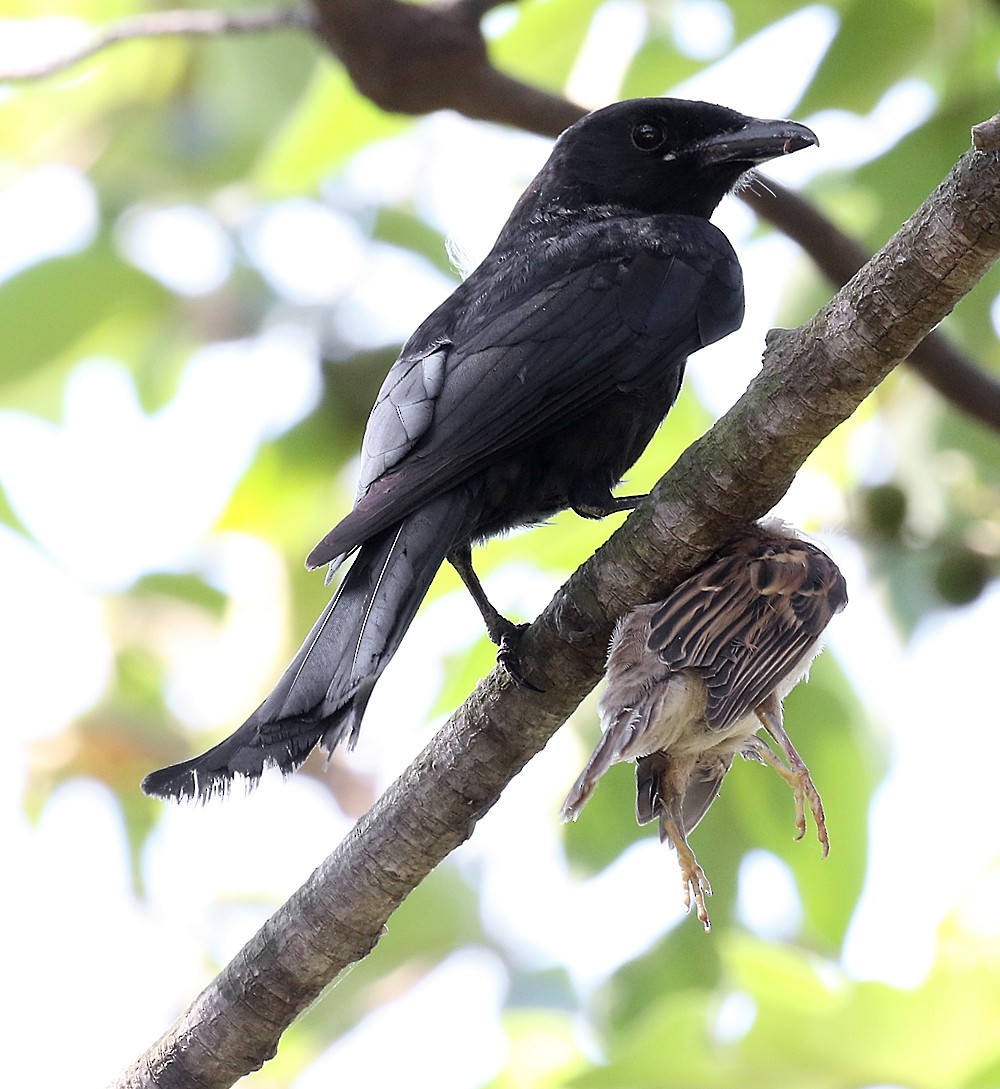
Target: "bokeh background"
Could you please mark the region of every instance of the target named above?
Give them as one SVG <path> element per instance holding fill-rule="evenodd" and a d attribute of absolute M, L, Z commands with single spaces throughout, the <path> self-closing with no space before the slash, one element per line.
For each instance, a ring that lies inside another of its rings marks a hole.
<path fill-rule="evenodd" d="M 104 1082 L 144 1050 L 325 856 L 491 666 L 495 654 L 457 577 L 444 570 L 371 703 L 358 749 L 203 807 L 169 807 L 140 795 L 141 775 L 225 736 L 265 696 L 329 593 L 301 559 L 352 502 L 356 452 L 370 403 L 402 340 L 488 248 L 515 198 L 547 155 L 548 141 L 444 113 L 414 120 L 380 113 L 306 32 L 129 42 L 49 80 L 0 85 L 0 671 L 6 756 L 0 766 L 9 1083 L 79 1087 Z M 830 629 L 830 648 L 786 705 L 786 722 L 826 801 L 833 850 L 825 861 L 812 835 L 793 843 L 792 800 L 780 779 L 757 765 L 738 765 L 692 842 L 715 887 L 710 936 L 684 914 L 674 857 L 633 822 L 630 769 L 611 772 L 576 826 L 559 825 L 558 806 L 598 733 L 593 697 L 512 785 L 472 838 L 403 904 L 374 953 L 337 982 L 287 1034 L 275 1059 L 242 1083 L 256 1088 L 427 1083 L 441 1087 L 1000 1086 L 1000 802 L 997 797 L 1000 525 L 999 441 L 902 368 L 816 452 L 777 511 L 827 546 L 848 577 L 852 604 Z M 594 108 L 616 98 L 667 93 L 716 100 L 760 116 L 795 116 L 819 133 L 821 146 L 768 168 L 874 249 L 935 186 L 999 102 L 1000 12 L 989 0 L 859 0 L 803 5 L 785 0 L 528 0 L 492 11 L 484 23 L 498 67 Z M 645 488 L 739 395 L 758 366 L 767 327 L 804 321 L 831 291 L 797 249 L 729 198 L 716 216 L 745 263 L 749 314 L 743 331 L 695 357 L 680 401 L 628 483 Z M 478 562 L 493 600 L 509 615 L 527 620 L 615 526 L 566 516 L 482 549 Z M 143 8 L 125 0 L 2 1 L 0 73 L 73 49 L 89 27 Z M 998 275 L 991 275 L 944 324 L 948 335 L 1000 382 Z"/>

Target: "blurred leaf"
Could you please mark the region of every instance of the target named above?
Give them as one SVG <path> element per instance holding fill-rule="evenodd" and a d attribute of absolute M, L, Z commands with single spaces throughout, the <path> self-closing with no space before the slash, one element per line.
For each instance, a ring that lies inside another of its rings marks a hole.
<path fill-rule="evenodd" d="M 590 1089 L 606 1086 L 665 1089 L 697 1086 L 712 1089 L 799 1089 L 803 1086 L 834 1089 L 847 1085 L 903 1085 L 917 1089 L 939 1089 L 967 1085 L 987 1085 L 984 1072 L 995 1067 L 1000 1044 L 993 1029 L 1000 1011 L 996 964 L 975 964 L 966 958 L 938 963 L 924 988 L 908 991 L 873 982 L 854 983 L 842 977 L 831 964 L 801 952 L 731 933 L 716 942 L 722 955 L 726 991 L 748 999 L 754 1018 L 745 1033 L 734 1038 L 719 1032 L 718 1001 L 710 990 L 695 988 L 653 996 L 608 1044 L 608 1063 L 571 1080 L 570 1085 Z"/>
<path fill-rule="evenodd" d="M 151 40 L 133 40 L 116 49 L 106 50 L 84 63 L 41 82 L 13 90 L 0 109 L 0 144 L 8 155 L 21 155 L 27 163 L 61 159 L 84 168 L 91 165 L 115 137 L 108 121 L 124 119 L 134 106 L 142 113 L 170 99 L 182 78 L 188 46 L 181 38 Z"/>
<path fill-rule="evenodd" d="M 223 615 L 228 599 L 225 593 L 210 585 L 200 576 L 188 573 L 158 572 L 141 577 L 134 585 L 131 594 L 138 596 L 147 594 L 168 596 L 199 607 L 218 619 Z"/>
<path fill-rule="evenodd" d="M 5 489 L 0 481 L 0 522 L 21 535 L 28 540 L 33 540 L 30 532 L 18 516 L 11 505 Z"/>
<path fill-rule="evenodd" d="M 798 0 L 754 0 L 754 2 L 737 2 L 728 4 L 732 15 L 735 33 L 735 45 L 756 34 L 780 20 L 802 9 L 804 5 Z M 827 6 L 837 9 L 842 6 L 843 0 L 835 0 Z"/>
<path fill-rule="evenodd" d="M 724 909 L 720 911 L 720 897 L 714 894 L 709 906 L 713 917 L 713 931 L 708 935 L 693 916 L 684 919 L 651 949 L 618 970 L 608 986 L 612 1003 L 608 1025 L 612 1040 L 629 1035 L 633 1027 L 647 1017 L 650 1007 L 668 996 L 684 996 L 694 992 L 712 992 L 720 985 L 723 967 L 720 955 L 719 928 L 714 919 L 717 915 L 724 930 L 735 897 L 734 892 L 721 888 Z M 671 853 L 664 848 L 664 866 L 676 866 Z M 676 886 L 680 895 L 680 878 Z"/>
<path fill-rule="evenodd" d="M 580 1089 L 623 1089 L 664 1089 L 668 1087 L 713 1087 L 726 1084 L 719 1076 L 718 1064 L 708 1036 L 705 993 L 697 991 L 680 991 L 664 999 L 654 994 L 621 1042 L 611 1047 L 610 1062 L 573 1079 L 569 1084 Z M 739 1084 L 749 1088 L 753 1083 L 744 1081 Z"/>
<path fill-rule="evenodd" d="M 0 376 L 0 388 L 14 385 L 33 370 L 66 353 L 95 325 L 120 313 L 127 313 L 134 321 L 140 313 L 149 325 L 162 317 L 171 296 L 159 283 L 120 259 L 105 238 L 78 254 L 57 258 L 32 267 L 0 285 L 0 359 L 4 360 Z"/>
<path fill-rule="evenodd" d="M 287 33 L 179 40 L 185 62 L 183 82 L 157 111 L 118 109 L 112 136 L 91 174 L 101 186 L 106 208 L 117 211 L 155 191 L 197 197 L 209 195 L 219 186 L 243 179 L 278 126 L 295 108 L 315 64 L 316 47 L 308 35 Z M 267 72 L 267 95 L 259 94 L 261 72 Z"/>
<path fill-rule="evenodd" d="M 567 79 L 588 32 L 593 15 L 603 0 L 547 0 L 518 6 L 517 20 L 511 30 L 490 44 L 491 59 L 496 66 L 509 74 L 534 85 L 552 90 L 560 89 Z"/>
<path fill-rule="evenodd" d="M 854 173 L 854 183 L 863 187 L 869 192 L 878 194 L 881 213 L 868 240 L 871 249 L 879 248 L 919 206 L 933 189 L 949 172 L 955 161 L 970 146 L 969 131 L 971 118 L 992 116 L 994 104 L 989 106 L 985 100 L 979 105 L 971 100 L 951 109 L 937 112 L 927 121 L 910 132 L 885 154 L 858 167 Z"/>
<path fill-rule="evenodd" d="M 483 1089 L 523 1089 L 527 1086 L 537 1089 L 564 1084 L 565 1080 L 585 1066 L 577 1044 L 578 1031 L 573 1018 L 568 1012 L 548 1009 L 516 1009 L 504 1016 L 504 1024 L 510 1051 L 505 1069 L 497 1078 L 486 1085 Z"/>
<path fill-rule="evenodd" d="M 893 83 L 911 72 L 934 39 L 936 28 L 933 5 L 923 0 L 896 0 L 892 3 L 858 0 L 842 7 L 839 29 L 801 101 L 796 108 L 797 113 L 807 114 L 819 109 L 842 108 L 863 114 L 869 112 Z"/>
<path fill-rule="evenodd" d="M 995 431 L 969 419 L 954 409 L 948 409 L 940 413 L 937 427 L 936 444 L 941 450 L 956 449 L 961 450 L 968 455 L 975 466 L 975 472 L 985 485 L 990 488 L 995 496 L 1000 484 L 1000 458 L 997 451 L 997 437 Z M 1000 382 L 1000 374 L 995 379 Z"/>
<path fill-rule="evenodd" d="M 702 64 L 681 53 L 665 37 L 655 36 L 647 39 L 636 53 L 630 64 L 621 89 L 621 98 L 642 97 L 662 95 L 665 89 L 684 80 L 702 68 Z"/>
<path fill-rule="evenodd" d="M 311 82 L 297 108 L 270 137 L 254 169 L 253 179 L 263 194 L 273 197 L 316 191 L 327 174 L 344 164 L 350 156 L 364 146 L 402 131 L 413 122 L 408 118 L 384 113 L 356 91 L 346 73 L 339 65 L 326 61 L 316 66 Z"/>
<path fill-rule="evenodd" d="M 391 207 L 382 207 L 378 213 L 373 233 L 374 238 L 415 252 L 426 258 L 440 271 L 450 277 L 455 278 L 455 270 L 448 255 L 444 239 L 441 233 L 408 211 Z"/>

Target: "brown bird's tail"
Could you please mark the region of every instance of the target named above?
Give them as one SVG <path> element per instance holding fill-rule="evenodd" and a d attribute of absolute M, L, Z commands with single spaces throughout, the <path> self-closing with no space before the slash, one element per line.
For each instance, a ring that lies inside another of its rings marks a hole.
<path fill-rule="evenodd" d="M 204 754 L 149 774 L 141 784 L 146 794 L 167 798 L 206 798 L 225 793 L 237 775 L 256 783 L 266 766 L 277 766 L 285 775 L 295 770 L 318 743 L 327 752 L 344 740 L 353 747 L 372 688 L 399 645 L 439 567 L 462 534 L 470 509 L 465 489 L 457 489 L 424 506 L 397 525 L 364 543 L 334 596 L 270 695 L 237 731 Z"/>
<path fill-rule="evenodd" d="M 599 780 L 612 765 L 623 758 L 623 752 L 639 730 L 648 720 L 648 708 L 620 707 L 611 714 L 606 713 L 602 716 L 603 733 L 585 767 L 571 789 L 561 808 L 560 816 L 564 822 L 575 821 L 593 793 Z"/>

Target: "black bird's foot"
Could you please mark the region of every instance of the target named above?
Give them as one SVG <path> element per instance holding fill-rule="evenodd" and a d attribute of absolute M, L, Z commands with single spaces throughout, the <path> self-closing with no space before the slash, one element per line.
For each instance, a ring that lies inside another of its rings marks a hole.
<path fill-rule="evenodd" d="M 527 679 L 520 665 L 518 646 L 522 635 L 528 624 L 516 624 L 505 617 L 492 605 L 472 567 L 471 560 L 471 549 L 467 544 L 455 548 L 448 558 L 462 579 L 481 613 L 491 641 L 498 646 L 497 662 L 517 686 L 536 692 L 543 691 Z"/>
<path fill-rule="evenodd" d="M 647 496 L 643 495 L 622 496 L 618 497 L 609 494 L 598 501 L 576 504 L 571 508 L 582 517 L 595 520 L 602 519 L 611 514 L 634 510 Z"/>
<path fill-rule="evenodd" d="M 523 633 L 530 625 L 526 623 L 516 625 L 506 620 L 507 628 L 498 641 L 497 664 L 502 667 L 517 687 L 540 693 L 542 689 L 529 680 L 522 670 L 518 650 Z"/>

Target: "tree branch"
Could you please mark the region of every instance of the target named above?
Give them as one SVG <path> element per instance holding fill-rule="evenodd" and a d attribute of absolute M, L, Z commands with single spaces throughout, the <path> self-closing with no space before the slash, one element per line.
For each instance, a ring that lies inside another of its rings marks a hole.
<path fill-rule="evenodd" d="M 473 119 L 503 123 L 553 138 L 585 113 L 580 106 L 502 74 L 490 63 L 478 20 L 490 3 L 473 1 L 431 4 L 417 4 L 392 0 L 313 0 L 318 19 L 316 32 L 345 67 L 358 90 L 385 111 L 418 115 L 441 109 L 453 109 Z"/>
<path fill-rule="evenodd" d="M 316 20 L 313 9 L 307 5 L 296 7 L 268 7 L 243 11 L 191 10 L 167 10 L 127 17 L 95 33 L 89 42 L 64 56 L 37 64 L 0 72 L 0 82 L 22 82 L 42 79 L 70 68 L 115 44 L 129 40 L 167 36 L 197 36 L 263 32 L 281 29 L 314 29 Z"/>
<path fill-rule="evenodd" d="M 741 198 L 758 214 L 800 245 L 826 277 L 838 287 L 843 286 L 862 267 L 869 256 L 860 244 L 842 231 L 803 198 L 768 178 L 766 187 L 750 187 L 740 193 Z M 1000 385 L 955 347 L 943 333 L 934 330 L 911 352 L 906 362 L 945 398 L 969 416 L 1000 431 Z"/>
<path fill-rule="evenodd" d="M 795 330 L 772 330 L 761 372 L 734 408 L 683 455 L 621 529 L 573 575 L 527 632 L 520 647 L 525 668 L 547 686 L 540 695 L 508 685 L 497 671 L 490 675 L 311 878 L 262 928 L 162 1039 L 121 1076 L 116 1086 L 221 1089 L 273 1056 L 282 1032 L 342 970 L 374 948 L 390 914 L 431 870 L 469 836 L 513 776 L 537 753 L 599 679 L 610 632 L 618 615 L 674 586 L 742 525 L 766 513 L 785 491 L 806 457 L 937 324 L 1000 256 L 1000 153 L 974 150 L 965 154 L 934 193 L 877 255 L 809 323 Z"/>

